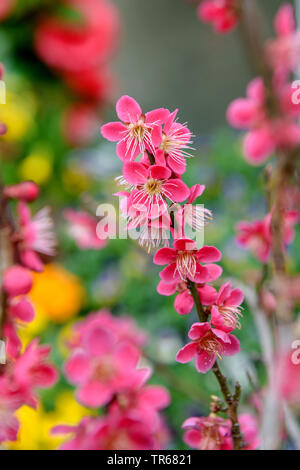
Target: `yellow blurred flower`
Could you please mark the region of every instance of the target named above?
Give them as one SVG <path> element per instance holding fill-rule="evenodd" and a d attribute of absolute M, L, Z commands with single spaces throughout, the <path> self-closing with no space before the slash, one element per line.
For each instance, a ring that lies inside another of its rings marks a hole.
<path fill-rule="evenodd" d="M 88 175 L 84 173 L 83 169 L 75 165 L 66 169 L 63 175 L 63 182 L 66 189 L 69 193 L 74 194 L 79 194 L 85 191 L 89 188 L 91 181 Z"/>
<path fill-rule="evenodd" d="M 32 151 L 22 162 L 19 170 L 21 179 L 26 180 L 31 180 L 35 181 L 39 185 L 43 184 L 48 181 L 51 176 L 52 172 L 52 154 L 50 150 L 42 146 L 38 146 L 32 150 Z"/>
<path fill-rule="evenodd" d="M 6 98 L 6 104 L 0 104 L 0 121 L 6 124 L 8 131 L 2 138 L 8 141 L 19 141 L 25 136 L 33 124 L 35 108 L 31 95 L 22 95 L 22 97 L 12 93 L 7 93 Z"/>
<path fill-rule="evenodd" d="M 17 441 L 13 443 L 8 443 L 7 448 L 14 450 L 55 450 L 64 440 L 64 436 L 51 436 L 51 429 L 55 426 L 60 424 L 75 425 L 85 416 L 93 414 L 93 412 L 77 403 L 74 397 L 73 391 L 63 391 L 57 398 L 54 411 L 48 413 L 43 409 L 41 405 L 35 410 L 27 406 L 22 407 L 15 413 L 20 422 L 20 428 Z"/>
<path fill-rule="evenodd" d="M 58 264 L 53 263 L 46 265 L 43 273 L 35 273 L 33 287 L 30 293 L 30 297 L 37 311 L 37 322 L 39 322 L 41 316 L 56 323 L 63 323 L 69 320 L 78 314 L 83 304 L 85 292 L 79 279 L 74 275 Z"/>

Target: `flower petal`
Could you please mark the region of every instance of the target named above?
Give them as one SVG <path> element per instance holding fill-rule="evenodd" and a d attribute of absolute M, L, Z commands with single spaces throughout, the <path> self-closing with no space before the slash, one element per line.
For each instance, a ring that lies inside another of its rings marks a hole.
<path fill-rule="evenodd" d="M 116 109 L 118 117 L 121 121 L 131 123 L 137 122 L 142 113 L 142 110 L 139 104 L 131 97 L 127 95 L 123 95 L 118 101 L 116 105 Z"/>
<path fill-rule="evenodd" d="M 121 122 L 111 122 L 106 124 L 101 127 L 101 133 L 104 138 L 112 142 L 120 141 L 123 139 L 127 129 Z"/>

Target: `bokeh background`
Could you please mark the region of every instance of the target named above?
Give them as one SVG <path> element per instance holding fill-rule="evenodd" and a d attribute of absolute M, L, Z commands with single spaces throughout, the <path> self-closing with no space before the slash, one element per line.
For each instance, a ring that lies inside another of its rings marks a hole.
<path fill-rule="evenodd" d="M 202 202 L 214 213 L 214 221 L 206 228 L 205 243 L 216 245 L 223 253 L 224 278 L 238 278 L 249 284 L 253 283 L 259 266 L 252 257 L 236 246 L 234 224 L 243 219 L 251 220 L 265 215 L 266 207 L 263 194 L 264 177 L 261 169 L 251 167 L 243 160 L 239 135 L 230 130 L 225 119 L 226 109 L 231 100 L 244 94 L 246 84 L 253 75 L 240 41 L 238 30 L 226 37 L 214 35 L 210 28 L 200 23 L 196 16 L 195 3 L 182 0 L 110 0 L 119 10 L 120 26 L 116 33 L 117 45 L 107 61 L 110 69 L 109 85 L 96 100 L 74 90 L 59 73 L 42 60 L 35 47 L 36 30 L 43 18 L 59 13 L 66 21 L 78 21 L 61 9 L 62 1 L 18 0 L 0 25 L 0 58 L 6 69 L 7 103 L 0 106 L 0 119 L 8 124 L 8 134 L 0 141 L 1 174 L 6 184 L 30 178 L 41 186 L 42 196 L 35 205 L 35 210 L 47 204 L 52 208 L 59 240 L 59 247 L 56 259 L 48 265 L 44 273 L 36 275 L 32 297 L 37 313 L 33 323 L 21 331 L 24 344 L 35 336 L 52 345 L 52 359 L 61 368 L 67 354 L 65 343 L 72 322 L 92 311 L 107 307 L 116 315 L 130 314 L 142 329 L 150 333 L 146 355 L 155 372 L 151 381 L 164 384 L 171 392 L 172 402 L 165 415 L 172 434 L 170 448 L 183 448 L 181 424 L 189 416 L 206 413 L 210 395 L 218 391 L 212 373 L 199 377 L 194 368 L 175 364 L 175 353 L 183 343 L 188 326 L 195 319 L 194 315 L 182 318 L 173 310 L 173 298 L 159 296 L 156 292 L 158 269 L 153 265 L 151 256 L 133 241 L 113 240 L 102 250 L 80 251 L 68 235 L 63 213 L 66 207 L 87 208 L 93 212 L 100 202 L 117 203 L 112 195 L 118 189 L 113 179 L 120 174 L 121 164 L 114 152 L 114 146 L 102 140 L 99 131 L 100 124 L 115 117 L 114 103 L 121 94 L 133 95 L 146 110 L 158 107 L 179 108 L 180 122 L 187 122 L 196 137 L 194 158 L 190 159 L 185 180 L 188 185 L 199 183 L 207 185 Z M 24 407 L 18 412 L 22 425 L 18 442 L 8 447 L 16 449 L 54 449 L 60 440 L 49 436 L 49 428 L 58 423 L 74 423 L 90 412 L 76 403 L 72 388 L 61 375 L 59 384 L 42 394 L 41 404 L 37 411 Z M 244 392 L 244 399 L 254 392 L 245 372 L 250 370 L 254 381 L 264 382 L 264 369 L 260 359 L 260 348 L 251 313 L 245 304 L 243 328 L 238 334 L 245 351 L 223 365 L 229 376 L 240 379 Z M 273 15 L 281 1 L 263 0 L 262 5 L 266 35 L 271 33 Z M 290 249 L 290 269 L 296 273 L 300 263 L 299 236 Z M 89 108 L 88 118 L 74 116 L 74 108 L 82 102 Z M 78 141 L 83 127 L 86 132 Z"/>

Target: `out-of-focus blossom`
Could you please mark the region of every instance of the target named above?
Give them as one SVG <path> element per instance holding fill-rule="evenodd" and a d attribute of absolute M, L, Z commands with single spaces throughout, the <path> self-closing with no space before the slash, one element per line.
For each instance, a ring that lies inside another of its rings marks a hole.
<path fill-rule="evenodd" d="M 300 63 L 300 31 L 296 29 L 296 23 L 294 13 L 294 7 L 290 4 L 286 3 L 280 7 L 275 17 L 274 23 L 274 27 L 278 37 L 275 39 L 268 40 L 266 44 L 266 50 L 267 58 L 274 69 L 283 73 L 296 71 Z"/>
<path fill-rule="evenodd" d="M 234 29 L 238 21 L 239 17 L 239 4 L 240 0 L 202 0 L 198 8 L 198 15 L 201 20 L 206 23 L 211 23 L 214 29 L 218 33 L 225 33 L 229 32 Z"/>
<path fill-rule="evenodd" d="M 82 285 L 79 279 L 60 265 L 54 263 L 46 265 L 43 273 L 36 273 L 33 277 L 33 287 L 30 293 L 30 298 L 33 304 L 40 315 L 47 319 L 56 323 L 62 323 L 72 318 L 78 314 L 83 303 L 85 293 Z"/>
<path fill-rule="evenodd" d="M 27 202 L 31 202 L 35 200 L 39 196 L 40 192 L 39 188 L 35 182 L 31 181 L 27 181 L 14 185 L 8 185 L 4 187 L 3 191 L 4 197 L 15 199 L 19 199 Z"/>
<path fill-rule="evenodd" d="M 82 146 L 87 145 L 92 142 L 96 135 L 97 134 L 99 117 L 95 107 L 87 103 L 81 102 L 83 103 L 75 103 L 74 105 L 70 106 L 65 115 L 63 123 L 63 130 L 67 140 L 71 145 L 78 146 Z"/>
<path fill-rule="evenodd" d="M 21 295 L 26 295 L 30 290 L 32 286 L 32 277 L 29 272 L 29 271 L 22 267 L 17 265 L 15 265 L 7 270 L 4 275 L 3 286 L 7 294 L 11 297 L 15 297 Z"/>
<path fill-rule="evenodd" d="M 237 238 L 238 243 L 247 248 L 257 259 L 263 263 L 267 262 L 270 255 L 272 244 L 272 239 L 271 224 L 272 212 L 268 213 L 264 219 L 251 222 L 241 222 L 236 225 L 237 233 Z M 294 236 L 294 225 L 299 222 L 299 212 L 295 210 L 286 212 L 284 215 L 283 230 L 283 240 L 285 245 L 292 243 Z"/>
<path fill-rule="evenodd" d="M 282 398 L 286 401 L 292 404 L 299 404 L 300 402 L 299 389 L 300 391 L 300 345 L 297 349 L 292 349 L 288 352 L 284 351 L 276 360 L 276 386 L 279 393 Z"/>
<path fill-rule="evenodd" d="M 31 216 L 29 208 L 24 201 L 20 201 L 18 205 L 19 223 L 20 227 L 18 232 L 14 237 L 18 244 L 20 251 L 21 262 L 27 267 L 35 271 L 40 272 L 44 269 L 44 265 L 39 255 L 54 256 L 56 243 L 56 237 L 54 231 L 54 225 L 49 213 L 49 208 L 46 207 L 38 212 L 32 217 Z"/>
<path fill-rule="evenodd" d="M 240 344 L 236 337 L 227 333 L 222 330 L 211 327 L 210 323 L 207 322 L 203 323 L 194 323 L 191 328 L 188 335 L 192 341 L 183 347 L 177 354 L 176 358 L 178 362 L 185 363 L 189 362 L 195 357 L 195 364 L 198 372 L 205 373 L 212 368 L 217 358 L 221 358 L 224 356 L 231 356 L 237 354 L 240 349 Z"/>
<path fill-rule="evenodd" d="M 292 90 L 291 85 L 280 80 L 276 83 L 273 86 L 277 99 L 276 105 L 278 109 L 271 114 L 267 104 L 267 98 L 268 94 L 261 78 L 257 78 L 250 83 L 247 89 L 247 97 L 234 100 L 230 105 L 227 111 L 227 119 L 232 126 L 241 129 L 248 130 L 243 143 L 245 157 L 252 165 L 260 165 L 276 150 L 283 151 L 292 149 L 300 143 L 300 127 L 297 121 L 300 111 L 300 107 L 292 104 Z"/>
<path fill-rule="evenodd" d="M 78 247 L 83 250 L 90 249 L 102 249 L 107 245 L 108 239 L 102 239 L 98 236 L 97 231 L 97 224 L 100 221 L 86 212 L 82 211 L 77 211 L 69 209 L 64 212 L 64 216 L 68 223 L 68 232 L 71 237 L 75 240 Z"/>
<path fill-rule="evenodd" d="M 207 417 L 193 417 L 186 420 L 182 426 L 185 431 L 184 438 L 185 442 L 191 447 L 200 450 L 233 450 L 233 443 L 231 431 L 231 422 L 222 418 L 213 413 L 212 413 Z M 239 416 L 239 422 L 244 441 L 243 450 L 255 450 L 259 447 L 260 443 L 258 436 L 258 429 L 256 420 L 252 415 L 244 413 Z"/>
<path fill-rule="evenodd" d="M 15 2 L 15 0 L 1 0 L 0 9 L 0 21 L 3 20 L 9 16 L 14 6 Z"/>

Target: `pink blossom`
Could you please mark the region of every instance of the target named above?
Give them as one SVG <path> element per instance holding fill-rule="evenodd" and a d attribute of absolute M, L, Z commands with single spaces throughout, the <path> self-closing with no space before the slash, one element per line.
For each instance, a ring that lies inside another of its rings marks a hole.
<path fill-rule="evenodd" d="M 178 362 L 183 363 L 189 362 L 195 357 L 195 364 L 198 372 L 205 373 L 212 368 L 217 358 L 222 358 L 222 356 L 231 356 L 237 354 L 240 349 L 240 345 L 238 339 L 234 336 L 227 333 L 222 330 L 211 327 L 210 323 L 206 322 L 202 323 L 194 323 L 191 328 L 188 335 L 192 341 L 183 347 L 177 354 L 176 358 Z"/>
<path fill-rule="evenodd" d="M 143 422 L 130 418 L 123 414 L 118 412 L 113 412 L 106 416 L 98 418 L 89 417 L 82 420 L 78 426 L 58 426 L 53 429 L 51 433 L 60 434 L 69 434 L 73 435 L 69 441 L 60 447 L 63 450 L 149 450 L 154 448 L 155 440 L 152 432 Z"/>
<path fill-rule="evenodd" d="M 130 220 L 136 219 L 138 211 L 145 214 L 150 219 L 156 219 L 169 210 L 167 200 L 173 202 L 182 202 L 189 196 L 189 189 L 180 179 L 176 178 L 172 179 L 170 170 L 164 166 L 154 165 L 148 167 L 144 164 L 140 162 L 126 162 L 123 167 L 123 179 L 119 180 L 121 184 L 131 185 L 131 192 L 127 199 L 127 210 Z"/>
<path fill-rule="evenodd" d="M 4 187 L 3 191 L 4 197 L 15 199 L 19 199 L 27 202 L 31 202 L 35 200 L 39 196 L 40 192 L 39 187 L 34 182 L 30 181 L 26 181 L 15 185 L 9 185 Z"/>
<path fill-rule="evenodd" d="M 198 15 L 201 20 L 206 23 L 211 23 L 214 29 L 218 33 L 225 33 L 229 32 L 234 29 L 238 21 L 239 15 L 239 0 L 204 0 L 199 4 L 198 11 Z"/>
<path fill-rule="evenodd" d="M 242 291 L 239 289 L 232 289 L 230 281 L 221 286 L 216 300 L 212 306 L 211 311 L 211 322 L 213 326 L 224 331 L 228 333 L 236 328 L 241 328 L 239 317 L 242 316 L 240 304 L 243 302 L 244 297 Z"/>
<path fill-rule="evenodd" d="M 78 247 L 83 250 L 88 249 L 100 249 L 104 248 L 107 244 L 107 239 L 102 239 L 98 237 L 97 230 L 97 225 L 99 221 L 95 218 L 89 214 L 83 211 L 77 211 L 69 209 L 64 212 L 65 219 L 69 222 L 68 231 L 69 235 L 75 240 Z"/>
<path fill-rule="evenodd" d="M 89 103 L 79 102 L 70 106 L 65 114 L 63 124 L 63 130 L 67 141 L 74 146 L 87 146 L 92 142 L 97 134 L 98 128 L 99 115 L 95 106 Z"/>
<path fill-rule="evenodd" d="M 18 205 L 19 221 L 19 231 L 14 237 L 17 242 L 21 252 L 20 257 L 23 264 L 30 269 L 39 272 L 43 270 L 43 263 L 40 258 L 39 254 L 49 256 L 53 256 L 55 253 L 56 237 L 53 230 L 53 222 L 49 214 L 49 207 L 44 208 L 31 217 L 30 211 L 25 202 L 20 201 Z"/>
<path fill-rule="evenodd" d="M 22 267 L 17 265 L 15 265 L 5 271 L 3 283 L 4 288 L 7 294 L 11 297 L 15 297 L 21 295 L 25 295 L 31 290 L 32 286 L 32 277 L 29 272 L 29 271 Z"/>
<path fill-rule="evenodd" d="M 191 417 L 184 422 L 182 427 L 186 431 L 184 435 L 184 441 L 191 447 L 200 450 L 233 450 L 233 443 L 231 431 L 231 422 L 220 417 L 213 413 L 212 413 L 207 417 Z M 243 437 L 244 445 L 243 450 L 255 450 L 259 447 L 260 443 L 258 436 L 258 432 L 256 420 L 252 415 L 244 413 L 239 416 L 239 423 Z"/>
<path fill-rule="evenodd" d="M 185 443 L 191 447 L 200 450 L 231 450 L 232 446 L 231 431 L 228 421 L 212 413 L 206 417 L 191 417 L 184 422 L 182 426 L 185 431 L 184 438 Z"/>
<path fill-rule="evenodd" d="M 295 72 L 299 66 L 300 56 L 300 32 L 296 30 L 296 23 L 294 13 L 294 7 L 290 4 L 286 3 L 280 7 L 275 17 L 274 23 L 274 27 L 278 37 L 275 39 L 268 40 L 266 44 L 266 54 L 270 64 L 276 71 L 280 71 L 284 73 Z"/>
<path fill-rule="evenodd" d="M 38 345 L 38 339 L 34 339 L 27 347 L 23 354 L 18 357 L 13 366 L 13 379 L 24 392 L 28 396 L 27 400 L 28 404 L 34 406 L 36 401 L 34 393 L 35 394 L 36 389 L 41 388 L 48 388 L 53 386 L 58 380 L 58 373 L 55 367 L 47 362 L 51 347 L 46 345 Z"/>
<path fill-rule="evenodd" d="M 187 224 L 190 227 L 196 232 L 200 232 L 206 224 L 212 220 L 212 212 L 208 209 L 201 205 L 193 205 L 193 203 L 196 199 L 202 195 L 205 189 L 205 185 L 196 184 L 190 188 L 190 194 L 188 198 L 188 203 L 181 206 L 176 212 L 175 217 L 177 224 L 176 229 L 181 238 L 185 236 L 185 230 Z"/>
<path fill-rule="evenodd" d="M 131 317 L 125 317 L 127 316 L 119 317 L 114 316 L 107 310 L 104 309 L 90 314 L 83 320 L 76 323 L 73 327 L 73 334 L 69 346 L 73 349 L 77 347 L 84 347 L 85 341 L 85 336 L 99 327 L 107 329 L 115 336 L 117 343 L 120 342 L 125 341 L 130 343 L 138 348 L 144 346 L 148 340 L 147 335 L 144 331 L 139 329 L 134 321 Z"/>
<path fill-rule="evenodd" d="M 133 378 L 137 373 L 136 368 L 140 355 L 139 351 L 129 342 L 117 342 L 117 338 L 108 330 L 100 326 L 92 330 L 88 330 L 83 337 L 82 346 L 74 350 L 65 365 L 65 372 L 67 377 L 70 382 L 78 386 L 77 397 L 84 404 L 91 407 L 98 407 L 107 404 L 112 398 L 114 393 L 129 385 Z"/>
<path fill-rule="evenodd" d="M 12 441 L 16 441 L 19 427 L 19 423 L 14 413 L 23 403 L 18 394 L 12 392 L 8 386 L 7 381 L 5 376 L 1 376 L 0 379 L 0 444 L 7 440 Z"/>
<path fill-rule="evenodd" d="M 177 291 L 177 295 L 174 302 L 174 308 L 180 315 L 184 315 L 190 313 L 194 305 L 194 300 L 186 282 L 184 281 L 176 281 L 171 283 L 167 283 L 161 280 L 158 285 L 157 290 L 159 294 L 168 296 L 173 294 Z M 206 284 L 200 285 L 197 285 L 197 289 L 200 300 L 203 305 L 208 305 L 212 304 L 215 300 L 217 296 L 217 292 L 213 287 Z M 218 277 L 222 274 L 222 269 L 216 265 L 211 265 L 213 267 L 212 272 L 214 275 L 211 279 L 211 281 L 215 280 L 214 278 Z M 217 269 L 216 270 L 213 268 L 219 268 L 219 273 Z M 209 269 L 210 265 L 205 266 Z"/>
<path fill-rule="evenodd" d="M 272 239 L 271 224 L 272 212 L 267 214 L 265 218 L 261 220 L 257 220 L 250 223 L 248 222 L 241 222 L 237 224 L 237 242 L 248 249 L 257 259 L 263 263 L 267 262 L 270 255 L 272 244 Z M 284 213 L 283 234 L 284 245 L 288 245 L 294 240 L 294 226 L 299 220 L 299 213 L 295 209 Z"/>
<path fill-rule="evenodd" d="M 288 351 L 283 351 L 276 359 L 276 386 L 279 393 L 282 398 L 289 403 L 299 405 L 300 401 L 299 391 L 300 389 L 300 346 L 295 341 L 296 347 Z"/>
<path fill-rule="evenodd" d="M 186 169 L 186 163 L 185 159 L 191 156 L 188 152 L 191 142 L 191 133 L 186 126 L 176 122 L 176 117 L 178 110 L 176 110 L 172 113 L 170 113 L 163 127 L 159 126 L 154 127 L 152 134 L 152 140 L 154 145 L 157 150 L 155 155 L 156 163 L 165 165 L 165 161 L 168 166 L 175 174 L 182 175 Z"/>
<path fill-rule="evenodd" d="M 201 264 L 202 263 L 211 263 L 219 261 L 221 258 L 221 254 L 219 250 L 212 246 L 205 246 L 198 250 L 195 241 L 186 238 L 175 240 L 174 244 L 174 248 L 162 248 L 158 250 L 154 257 L 154 263 L 158 265 L 163 265 L 167 264 L 168 266 L 161 271 L 160 276 L 162 280 L 168 283 L 181 280 L 185 281 L 189 279 L 198 283 L 210 282 L 211 268 Z"/>
<path fill-rule="evenodd" d="M 125 95 L 120 98 L 116 105 L 117 115 L 121 122 L 111 122 L 106 124 L 101 127 L 101 132 L 104 138 L 110 141 L 117 142 L 117 155 L 122 161 L 134 160 L 138 155 L 144 153 L 147 149 L 154 155 L 155 149 L 152 139 L 152 132 L 155 127 L 165 122 L 169 113 L 167 109 L 162 108 L 143 114 L 140 105 L 131 97 Z"/>
<path fill-rule="evenodd" d="M 274 83 L 274 91 L 276 92 L 279 109 L 274 117 L 270 117 L 270 114 L 267 108 L 267 97 L 262 78 L 257 78 L 250 83 L 247 89 L 247 97 L 234 100 L 230 105 L 227 111 L 227 119 L 232 126 L 241 129 L 249 130 L 244 139 L 244 153 L 247 160 L 254 165 L 260 165 L 276 150 L 290 150 L 299 144 L 300 140 L 300 127 L 295 119 L 299 116 L 299 106 L 292 105 L 291 94 L 292 90 L 290 84 L 286 84 L 281 81 Z"/>
<path fill-rule="evenodd" d="M 15 0 L 1 0 L 0 9 L 0 20 L 3 20 L 9 16 L 12 11 L 14 6 Z"/>

